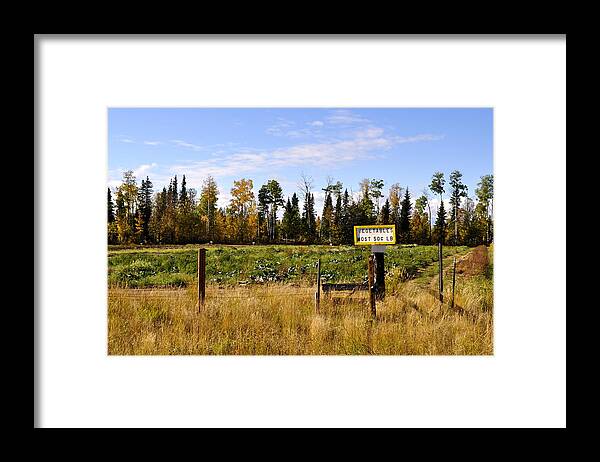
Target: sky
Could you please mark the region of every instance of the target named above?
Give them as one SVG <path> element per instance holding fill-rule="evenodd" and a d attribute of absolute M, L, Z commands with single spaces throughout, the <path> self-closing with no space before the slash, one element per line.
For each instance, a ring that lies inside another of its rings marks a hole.
<path fill-rule="evenodd" d="M 219 206 L 225 207 L 229 201 L 233 181 L 242 178 L 252 178 L 256 196 L 261 185 L 272 179 L 279 180 L 286 198 L 298 191 L 302 174 L 312 179 L 317 212 L 320 216 L 327 178 L 342 182 L 349 192 L 358 193 L 360 181 L 365 178 L 384 179 L 384 196 L 394 182 L 408 188 L 414 201 L 430 183 L 433 172 L 442 171 L 447 181 L 451 171 L 460 170 L 471 198 L 481 176 L 493 173 L 493 108 L 108 108 L 108 187 L 117 187 L 125 170 L 133 170 L 139 184 L 148 175 L 156 192 L 169 184 L 170 178 L 177 174 L 179 185 L 185 173 L 187 186 L 200 191 L 204 179 L 210 174 L 216 179 L 220 191 Z"/>

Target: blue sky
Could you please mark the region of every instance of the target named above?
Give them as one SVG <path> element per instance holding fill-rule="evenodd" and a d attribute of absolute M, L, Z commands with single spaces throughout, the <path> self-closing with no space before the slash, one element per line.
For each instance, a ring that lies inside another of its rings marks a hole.
<path fill-rule="evenodd" d="M 450 172 L 456 169 L 461 171 L 472 198 L 480 176 L 493 173 L 493 110 L 489 108 L 178 108 L 110 108 L 108 121 L 109 155 L 108 185 L 118 186 L 124 170 L 133 170 L 139 182 L 148 175 L 156 192 L 167 184 L 172 176 L 177 175 L 179 184 L 184 173 L 189 187 L 199 190 L 204 179 L 209 173 L 216 179 L 220 193 L 220 206 L 227 206 L 233 181 L 242 178 L 253 179 L 255 194 L 268 179 L 276 179 L 281 183 L 285 197 L 299 191 L 298 184 L 302 174 L 312 178 L 319 215 L 322 207 L 322 191 L 328 176 L 356 193 L 361 178 L 384 179 L 386 196 L 391 184 L 398 182 L 403 187 L 408 187 L 414 199 L 428 185 L 435 170 L 444 172 L 447 180 Z"/>

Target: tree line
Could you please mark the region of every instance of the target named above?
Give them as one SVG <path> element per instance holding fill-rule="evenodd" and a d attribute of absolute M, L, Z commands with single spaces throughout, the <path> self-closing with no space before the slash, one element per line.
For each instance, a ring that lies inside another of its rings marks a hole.
<path fill-rule="evenodd" d="M 450 173 L 447 183 L 442 172 L 435 172 L 428 187 L 414 201 L 412 192 L 398 183 L 391 184 L 387 196 L 383 195 L 384 181 L 380 179 L 362 179 L 356 197 L 339 181 L 328 178 L 324 187 L 324 203 L 320 216 L 315 209 L 315 191 L 312 179 L 303 175 L 299 184 L 299 193 L 284 199 L 282 188 L 278 181 L 271 179 L 262 185 L 255 197 L 253 180 L 244 178 L 233 182 L 229 204 L 225 207 L 218 207 L 219 190 L 215 179 L 209 175 L 204 181 L 199 192 L 187 186 L 185 174 L 179 185 L 177 175 L 171 179 L 168 186 L 155 193 L 149 176 L 138 184 L 132 171 L 124 172 L 121 184 L 112 191 L 108 187 L 108 244 L 176 244 L 212 242 L 238 244 L 250 243 L 353 244 L 353 225 L 395 224 L 398 243 L 465 245 L 471 246 L 491 243 L 493 239 L 493 174 L 481 176 L 473 198 L 469 196 L 467 187 L 462 181 L 462 174 L 456 170 Z M 435 220 L 432 214 L 432 195 L 439 199 Z M 444 194 L 448 195 L 449 211 L 444 204 Z M 282 219 L 277 218 L 283 209 Z"/>

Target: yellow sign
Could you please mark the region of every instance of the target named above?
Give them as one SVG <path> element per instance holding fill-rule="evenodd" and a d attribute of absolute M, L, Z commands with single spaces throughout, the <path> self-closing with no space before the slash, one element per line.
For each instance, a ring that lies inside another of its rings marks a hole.
<path fill-rule="evenodd" d="M 363 226 L 354 226 L 354 245 L 390 245 L 396 243 L 395 225 L 365 225 Z"/>

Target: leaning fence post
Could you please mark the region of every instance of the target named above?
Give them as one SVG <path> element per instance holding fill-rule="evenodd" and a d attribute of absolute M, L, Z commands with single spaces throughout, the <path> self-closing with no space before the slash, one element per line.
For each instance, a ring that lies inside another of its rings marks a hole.
<path fill-rule="evenodd" d="M 318 314 L 320 307 L 320 294 L 321 282 L 320 261 L 320 257 L 317 262 L 317 288 L 315 294 L 315 310 Z"/>
<path fill-rule="evenodd" d="M 197 267 L 198 279 L 198 288 L 197 286 L 198 294 L 198 312 L 204 304 L 205 300 L 206 268 L 206 249 L 201 247 L 198 251 L 198 263 Z"/>
<path fill-rule="evenodd" d="M 443 272 L 442 251 L 442 244 L 441 240 L 438 244 L 438 249 L 439 271 L 439 299 L 442 304 L 443 302 Z"/>
<path fill-rule="evenodd" d="M 456 256 L 454 256 L 453 261 L 453 268 L 452 287 L 452 298 L 451 307 L 454 308 L 455 290 L 455 286 L 456 266 Z"/>
<path fill-rule="evenodd" d="M 376 317 L 376 309 L 375 294 L 374 271 L 374 255 L 370 253 L 368 261 L 368 278 L 369 292 L 369 296 L 371 315 L 374 320 Z"/>

